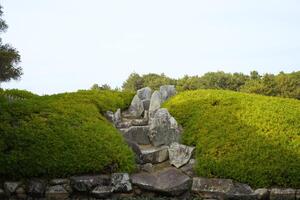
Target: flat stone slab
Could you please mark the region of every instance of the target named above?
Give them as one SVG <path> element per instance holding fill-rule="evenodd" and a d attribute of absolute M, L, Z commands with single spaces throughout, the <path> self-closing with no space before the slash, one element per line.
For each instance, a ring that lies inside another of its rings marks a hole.
<path fill-rule="evenodd" d="M 110 196 L 111 194 L 112 196 L 113 191 L 113 187 L 111 186 L 97 186 L 91 193 L 93 197 L 98 198 L 106 198 Z"/>
<path fill-rule="evenodd" d="M 96 175 L 92 176 L 74 176 L 70 178 L 70 182 L 71 186 L 75 191 L 80 192 L 89 192 L 95 187 L 101 185 L 105 186 L 110 184 L 110 177 L 106 175 Z"/>
<path fill-rule="evenodd" d="M 142 156 L 141 155 L 142 160 L 146 163 L 150 163 L 154 164 L 163 162 L 169 159 L 168 150 L 168 146 L 155 147 L 147 145 L 145 146 L 140 146 L 140 148 Z"/>
<path fill-rule="evenodd" d="M 149 132 L 149 126 L 131 126 L 130 128 L 124 129 L 120 129 L 120 130 L 123 134 L 123 135 L 127 140 L 132 141 L 138 144 L 145 145 L 150 144 L 150 141 L 148 136 Z"/>
<path fill-rule="evenodd" d="M 245 184 L 234 182 L 230 179 L 226 179 L 208 178 L 195 177 L 193 180 L 192 188 L 192 192 L 197 194 L 202 198 L 206 198 L 227 199 L 239 199 L 254 200 L 258 197 L 257 196 L 251 188 L 251 187 Z"/>
<path fill-rule="evenodd" d="M 296 199 L 296 190 L 294 189 L 289 188 L 283 189 L 278 188 L 274 188 L 270 190 L 270 200 L 289 200 Z"/>
<path fill-rule="evenodd" d="M 180 144 L 176 142 L 175 142 L 171 144 L 168 150 L 169 154 L 170 164 L 174 165 L 177 168 L 179 168 L 184 165 L 187 164 L 192 156 L 193 150 L 194 152 L 195 147 L 192 147 Z"/>
<path fill-rule="evenodd" d="M 46 198 L 49 199 L 68 199 L 69 195 L 69 194 L 62 185 L 54 185 L 56 186 L 51 186 L 47 189 L 46 194 Z"/>
<path fill-rule="evenodd" d="M 181 194 L 190 189 L 191 183 L 191 179 L 186 175 L 176 168 L 170 167 L 154 173 L 148 173 L 144 172 L 132 175 L 131 178 L 133 184 L 143 189 L 168 195 L 175 196 L 181 195 Z"/>

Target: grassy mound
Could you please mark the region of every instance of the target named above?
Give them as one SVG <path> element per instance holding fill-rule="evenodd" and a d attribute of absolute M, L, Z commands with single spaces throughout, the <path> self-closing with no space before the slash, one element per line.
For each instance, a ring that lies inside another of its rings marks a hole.
<path fill-rule="evenodd" d="M 300 188 L 300 100 L 295 100 L 271 97 L 227 91 L 217 90 L 198 90 L 196 91 L 182 92 L 164 104 L 184 128 L 183 142 L 190 145 L 196 145 L 196 156 L 197 162 L 196 171 L 201 176 L 213 177 L 232 178 L 238 181 L 245 182 L 255 187 L 280 186 Z"/>
<path fill-rule="evenodd" d="M 25 99 L 9 101 L 2 97 L 0 103 L 0 177 L 18 178 L 23 177 L 44 176 L 48 177 L 61 176 L 65 176 L 76 173 L 85 173 L 102 172 L 108 170 L 109 165 L 114 167 L 113 171 L 131 171 L 134 167 L 134 157 L 132 152 L 127 146 L 121 136 L 113 126 L 100 114 L 107 110 L 114 110 L 127 107 L 133 94 L 109 91 L 95 91 L 82 91 L 49 96 L 37 96 Z"/>

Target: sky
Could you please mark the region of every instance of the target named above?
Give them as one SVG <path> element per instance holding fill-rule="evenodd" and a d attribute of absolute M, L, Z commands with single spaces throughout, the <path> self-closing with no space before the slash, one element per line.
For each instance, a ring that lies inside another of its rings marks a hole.
<path fill-rule="evenodd" d="M 140 74 L 153 73 L 162 73 L 174 78 L 179 78 L 186 74 L 191 75 L 202 75 L 207 72 L 215 71 L 236 72 L 248 73 L 253 70 L 263 73 L 291 72 L 300 70 L 300 0 L 146 0 L 8 0 L 0 0 L 4 13 L 4 18 L 9 26 L 7 32 L 1 35 L 5 43 L 9 43 L 19 50 L 22 60 L 20 65 L 23 69 L 24 74 L 19 81 L 12 81 L 2 84 L 1 87 L 25 89 L 38 94 L 49 94 L 76 91 L 80 89 L 88 89 L 95 83 L 100 85 L 106 83 L 114 87 L 120 87 L 132 71 Z"/>

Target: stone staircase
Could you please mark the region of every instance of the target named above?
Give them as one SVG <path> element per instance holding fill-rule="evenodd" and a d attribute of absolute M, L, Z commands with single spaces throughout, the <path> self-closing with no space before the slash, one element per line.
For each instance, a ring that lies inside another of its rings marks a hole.
<path fill-rule="evenodd" d="M 165 108 L 161 108 L 161 104 L 170 97 L 176 94 L 175 87 L 171 85 L 161 86 L 159 91 L 154 91 L 152 94 L 152 90 L 148 87 L 138 90 L 131 103 L 130 108 L 122 113 L 119 108 L 116 113 L 108 111 L 106 114 L 107 118 L 116 126 L 136 155 L 136 162 L 141 165 L 146 164 L 158 164 L 164 162 L 169 162 L 169 168 L 174 162 L 176 167 L 180 167 L 188 162 L 192 155 L 194 148 L 178 144 L 180 138 L 181 130 L 176 121 Z M 177 159 L 177 161 L 170 161 L 170 155 L 177 154 L 176 150 L 180 151 L 181 155 L 173 156 L 172 159 Z M 182 157 L 183 164 L 178 160 Z M 173 150 L 169 148 L 173 146 Z"/>

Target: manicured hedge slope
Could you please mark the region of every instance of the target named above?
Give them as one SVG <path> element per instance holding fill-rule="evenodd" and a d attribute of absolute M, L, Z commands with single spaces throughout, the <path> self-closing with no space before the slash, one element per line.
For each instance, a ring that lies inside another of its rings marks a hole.
<path fill-rule="evenodd" d="M 165 106 L 184 128 L 183 140 L 185 144 L 196 145 L 197 173 L 201 176 L 231 178 L 239 181 L 248 183 L 255 187 L 280 186 L 300 188 L 300 101 L 296 100 L 261 96 L 257 95 L 218 90 L 199 90 L 195 91 L 185 92 L 179 94 L 167 102 Z"/>
<path fill-rule="evenodd" d="M 82 91 L 49 96 L 36 97 L 25 100 L 21 100 L 6 102 L 3 98 L 0 102 L 0 177 L 21 178 L 19 177 L 46 176 L 50 177 L 59 176 L 64 176 L 76 173 L 84 173 L 103 172 L 109 166 L 113 166 L 115 171 L 131 171 L 134 167 L 134 159 L 133 154 L 127 146 L 118 132 L 101 114 L 104 110 L 116 110 L 118 107 L 123 108 L 127 107 L 133 94 L 109 91 L 95 91 Z"/>

